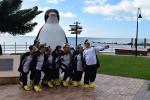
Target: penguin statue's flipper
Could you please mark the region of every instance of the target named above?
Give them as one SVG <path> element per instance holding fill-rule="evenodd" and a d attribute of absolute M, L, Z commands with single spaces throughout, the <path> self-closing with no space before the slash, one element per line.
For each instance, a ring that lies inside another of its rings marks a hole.
<path fill-rule="evenodd" d="M 39 39 L 39 36 L 40 32 L 44 25 L 40 28 L 40 29 L 35 39 L 37 39 L 35 40 Z"/>
<path fill-rule="evenodd" d="M 68 43 L 68 40 L 67 38 L 66 35 L 65 35 L 65 38 L 66 38 L 66 43 Z M 64 33 L 65 34 L 65 33 Z"/>

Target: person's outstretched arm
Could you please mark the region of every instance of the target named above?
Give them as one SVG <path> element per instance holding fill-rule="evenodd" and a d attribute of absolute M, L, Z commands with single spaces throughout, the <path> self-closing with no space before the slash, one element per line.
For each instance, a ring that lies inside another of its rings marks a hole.
<path fill-rule="evenodd" d="M 99 51 L 102 51 L 109 48 L 109 45 L 104 45 L 106 46 L 100 46 L 94 47 L 97 54 Z"/>

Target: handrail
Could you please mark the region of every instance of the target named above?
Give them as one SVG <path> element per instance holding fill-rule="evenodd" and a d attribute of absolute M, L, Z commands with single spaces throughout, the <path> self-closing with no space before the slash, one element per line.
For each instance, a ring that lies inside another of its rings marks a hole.
<path fill-rule="evenodd" d="M 15 43 L 11 45 L 12 44 L 8 44 L 8 46 L 5 42 L 1 45 L 2 49 L 2 53 L 5 54 L 18 53 L 23 52 L 27 52 L 28 50 L 29 45 L 30 46 L 26 41 L 25 44 L 17 44 L 15 41 Z"/>

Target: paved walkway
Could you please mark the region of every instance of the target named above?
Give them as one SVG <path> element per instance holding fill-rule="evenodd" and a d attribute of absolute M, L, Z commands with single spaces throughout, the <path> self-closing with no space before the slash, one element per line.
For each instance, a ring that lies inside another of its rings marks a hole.
<path fill-rule="evenodd" d="M 140 89 L 136 94 L 134 98 L 132 99 L 135 100 L 150 100 L 150 91 L 148 90 L 148 86 L 150 83 L 150 81 L 145 81 L 145 82 Z"/>
<path fill-rule="evenodd" d="M 142 87 L 146 85 L 145 80 L 135 79 L 131 78 L 127 78 L 115 76 L 103 75 L 99 74 L 98 76 L 97 74 L 96 85 L 95 89 L 85 89 L 81 87 L 71 87 L 65 88 L 61 87 L 49 89 L 50 88 L 43 88 L 43 91 L 39 93 L 35 93 L 34 91 L 28 91 L 30 92 L 23 91 L 19 85 L 14 85 L 0 86 L 0 100 L 144 100 L 138 98 L 141 96 L 141 92 L 139 92 L 143 89 L 146 90 Z M 149 99 L 146 100 L 150 100 L 150 97 Z"/>

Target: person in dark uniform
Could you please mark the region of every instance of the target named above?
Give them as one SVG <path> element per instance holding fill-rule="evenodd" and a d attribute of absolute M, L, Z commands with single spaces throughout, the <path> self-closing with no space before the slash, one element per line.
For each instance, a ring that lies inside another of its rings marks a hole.
<path fill-rule="evenodd" d="M 46 65 L 44 66 L 42 71 L 43 71 L 45 75 L 44 76 L 43 80 L 42 81 L 42 85 L 45 85 L 51 88 L 55 86 L 53 84 L 54 80 L 55 72 L 54 73 L 55 70 L 53 62 L 53 57 L 51 53 L 52 51 L 49 45 L 48 48 L 47 46 L 45 51 L 46 57 Z"/>
<path fill-rule="evenodd" d="M 35 52 L 39 50 L 40 44 L 40 43 L 39 39 L 35 39 L 34 42 L 33 47 L 34 45 L 35 51 Z M 31 71 L 30 76 L 30 83 L 32 87 L 33 85 L 33 80 L 35 73 L 34 75 L 34 71 Z"/>
<path fill-rule="evenodd" d="M 20 67 L 19 65 L 18 71 L 20 72 L 20 76 L 19 80 L 21 80 L 19 82 L 22 86 L 24 90 L 29 91 L 30 89 L 30 88 L 27 84 L 27 78 L 30 70 L 32 58 L 33 58 L 33 53 L 35 50 L 34 46 L 29 46 L 29 48 L 30 52 L 27 52 L 24 54 L 23 55 L 20 62 Z"/>
<path fill-rule="evenodd" d="M 60 60 L 62 53 L 61 47 L 59 44 L 58 47 L 57 45 L 55 49 L 52 53 L 53 58 L 52 62 L 54 65 L 54 70 L 53 70 L 55 74 L 53 78 L 54 80 L 54 82 L 53 82 L 55 86 L 59 86 L 61 82 L 59 75 L 60 65 Z"/>
<path fill-rule="evenodd" d="M 37 92 L 40 92 L 42 90 L 40 86 L 41 72 L 43 67 L 45 66 L 46 62 L 45 47 L 45 46 L 43 43 L 41 46 L 40 44 L 39 50 L 34 53 L 32 62 L 31 66 L 32 65 L 31 71 L 34 71 L 34 75 L 33 80 L 34 85 L 33 89 Z"/>
<path fill-rule="evenodd" d="M 74 86 L 81 86 L 82 85 L 81 80 L 83 72 L 84 65 L 83 62 L 83 48 L 80 43 L 78 46 L 77 44 L 76 51 L 73 56 L 73 60 L 72 64 L 73 62 L 74 72 L 74 77 L 73 80 L 74 78 L 73 85 Z"/>
<path fill-rule="evenodd" d="M 63 53 L 61 57 L 61 66 L 60 67 L 64 73 L 63 79 L 62 80 L 62 84 L 65 88 L 66 87 L 71 83 L 72 83 L 73 75 L 73 69 L 71 61 L 72 63 L 71 59 L 72 61 L 72 54 L 70 52 L 70 48 L 68 44 L 65 44 L 63 47 Z M 67 80 L 69 77 L 69 82 L 67 82 Z"/>

